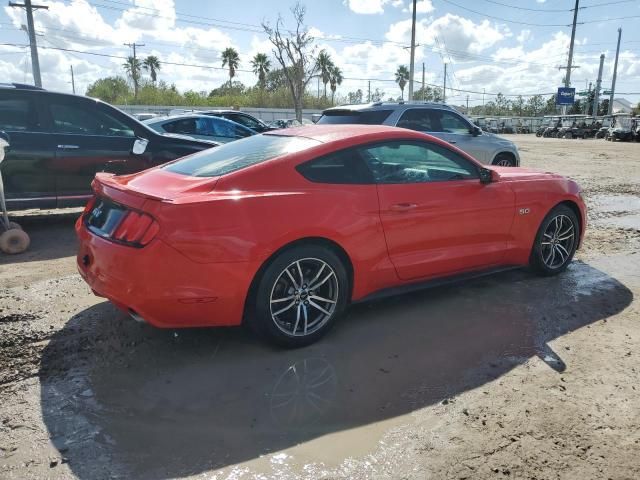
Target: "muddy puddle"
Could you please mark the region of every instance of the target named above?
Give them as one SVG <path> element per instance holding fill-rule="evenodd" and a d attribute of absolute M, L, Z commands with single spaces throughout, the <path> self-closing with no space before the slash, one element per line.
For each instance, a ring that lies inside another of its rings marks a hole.
<path fill-rule="evenodd" d="M 632 296 L 622 284 L 591 266 L 577 262 L 563 277 L 542 279 L 520 270 L 461 284 L 353 307 L 324 341 L 301 350 L 277 350 L 261 343 L 240 329 L 217 329 L 168 332 L 136 324 L 115 311 L 108 303 L 100 303 L 71 318 L 64 329 L 52 339 L 43 353 L 41 372 L 41 400 L 43 417 L 54 446 L 68 458 L 71 470 L 80 478 L 95 478 L 100 472 L 123 478 L 179 478 L 219 469 L 215 478 L 259 478 L 260 472 L 281 478 L 316 477 L 343 467 L 345 463 L 385 447 L 384 433 L 411 422 L 413 412 L 431 405 L 443 405 L 460 393 L 484 385 L 536 356 L 557 372 L 566 368 L 560 355 L 549 346 L 549 341 L 626 307 Z M 545 300 L 535 304 L 525 300 L 533 296 Z"/>

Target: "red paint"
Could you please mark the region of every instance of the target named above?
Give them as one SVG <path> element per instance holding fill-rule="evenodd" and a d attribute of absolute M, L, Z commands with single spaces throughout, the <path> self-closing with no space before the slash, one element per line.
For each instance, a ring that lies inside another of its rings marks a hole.
<path fill-rule="evenodd" d="M 416 139 L 445 146 L 481 166 L 466 153 L 434 137 L 407 130 L 380 126 L 325 125 L 276 131 L 272 134 L 306 136 L 324 143 L 216 178 L 194 178 L 155 168 L 129 176 L 98 175 L 93 185 L 96 195 L 105 197 L 148 215 L 155 221 L 142 238 L 149 244 L 139 249 L 94 236 L 80 220 L 75 226 L 80 240 L 77 268 L 94 291 L 124 309 L 132 309 L 150 323 L 160 327 L 176 327 L 241 324 L 247 292 L 258 270 L 276 251 L 290 243 L 304 238 L 321 238 L 334 242 L 346 252 L 353 266 L 352 300 L 357 300 L 381 289 L 439 276 L 499 265 L 527 265 L 536 231 L 545 215 L 558 203 L 570 200 L 580 209 L 583 236 L 586 214 L 577 183 L 559 176 L 520 168 L 492 167 L 494 182 L 484 186 L 476 180 L 397 185 L 343 185 L 310 183 L 294 167 L 313 158 L 349 146 L 390 139 Z M 91 260 L 86 267 L 81 260 L 86 254 Z M 530 209 L 524 216 L 519 213 L 520 208 Z"/>

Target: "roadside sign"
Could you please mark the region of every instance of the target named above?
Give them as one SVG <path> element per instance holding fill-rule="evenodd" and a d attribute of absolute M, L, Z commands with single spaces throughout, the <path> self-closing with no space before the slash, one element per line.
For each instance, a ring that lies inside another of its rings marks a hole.
<path fill-rule="evenodd" d="M 588 96 L 590 92 L 588 91 L 579 91 L 581 92 L 577 92 L 576 95 L 581 96 Z"/>
<path fill-rule="evenodd" d="M 604 92 L 603 90 L 603 95 L 610 95 L 612 92 L 609 90 L 605 90 Z"/>
<path fill-rule="evenodd" d="M 574 103 L 575 95 L 575 88 L 567 87 L 559 87 L 556 97 L 556 105 L 571 105 Z"/>

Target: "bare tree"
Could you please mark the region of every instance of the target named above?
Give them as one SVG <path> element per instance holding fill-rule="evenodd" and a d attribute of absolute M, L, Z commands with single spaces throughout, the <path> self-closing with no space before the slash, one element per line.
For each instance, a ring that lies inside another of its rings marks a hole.
<path fill-rule="evenodd" d="M 301 122 L 304 95 L 307 85 L 318 69 L 317 61 L 314 56 L 313 39 L 304 23 L 304 18 L 306 11 L 305 7 L 298 2 L 291 10 L 296 24 L 295 30 L 291 31 L 284 28 L 282 17 L 279 16 L 274 28 L 263 21 L 262 26 L 274 47 L 273 54 L 282 67 L 288 85 L 292 96 L 297 120 Z"/>

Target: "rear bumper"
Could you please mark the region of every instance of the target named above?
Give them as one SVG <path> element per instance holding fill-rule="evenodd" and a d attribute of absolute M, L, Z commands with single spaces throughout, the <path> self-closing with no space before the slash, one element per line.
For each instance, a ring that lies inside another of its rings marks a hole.
<path fill-rule="evenodd" d="M 240 325 L 242 319 L 246 295 L 257 267 L 247 262 L 201 264 L 193 261 L 157 238 L 144 248 L 134 248 L 116 244 L 90 233 L 79 219 L 76 229 L 80 244 L 77 256 L 77 266 L 80 274 L 97 295 L 105 297 L 124 311 L 135 314 L 156 327 L 171 328 Z"/>

